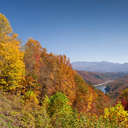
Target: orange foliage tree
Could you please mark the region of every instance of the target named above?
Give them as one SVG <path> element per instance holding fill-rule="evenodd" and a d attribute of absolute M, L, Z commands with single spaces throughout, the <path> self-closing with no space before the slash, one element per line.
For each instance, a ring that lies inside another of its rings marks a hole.
<path fill-rule="evenodd" d="M 72 102 L 74 101 L 75 97 L 75 88 L 76 90 L 74 79 L 74 71 L 73 71 L 69 61 L 66 57 L 67 56 L 56 56 L 51 53 L 50 54 L 42 53 L 42 64 L 40 81 L 42 86 L 42 95 L 46 95 L 45 94 L 49 95 L 49 96 L 53 94 L 57 91 L 63 92 L 71 101 Z"/>

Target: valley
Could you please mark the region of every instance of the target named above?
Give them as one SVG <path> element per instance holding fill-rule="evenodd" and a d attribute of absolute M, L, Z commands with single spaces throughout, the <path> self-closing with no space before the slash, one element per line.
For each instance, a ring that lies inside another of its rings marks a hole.
<path fill-rule="evenodd" d="M 105 93 L 111 97 L 111 99 L 115 100 L 120 94 L 124 89 L 128 88 L 128 73 L 121 72 L 117 73 L 114 72 L 110 73 L 111 72 L 107 73 L 92 72 L 84 71 L 77 71 L 83 78 L 87 83 L 96 88 L 100 90 Z"/>

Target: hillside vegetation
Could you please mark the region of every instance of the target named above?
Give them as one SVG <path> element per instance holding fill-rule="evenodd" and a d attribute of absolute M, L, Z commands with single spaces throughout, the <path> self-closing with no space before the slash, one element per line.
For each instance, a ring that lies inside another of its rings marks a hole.
<path fill-rule="evenodd" d="M 125 89 L 128 88 L 128 83 L 127 85 L 128 81 L 128 75 L 125 76 L 114 81 L 113 82 L 108 84 L 107 87 L 107 94 L 108 92 L 110 96 L 115 99 L 119 96 L 120 92 Z"/>
<path fill-rule="evenodd" d="M 111 72 L 105 73 L 93 72 L 81 71 L 77 71 L 83 78 L 84 80 L 90 84 L 92 84 L 92 85 L 104 83 L 106 81 L 111 80 L 115 80 L 119 78 L 121 78 L 127 75 L 128 73 L 119 72 L 117 73 Z"/>
<path fill-rule="evenodd" d="M 121 103 L 118 104 L 110 108 L 110 101 L 109 97 L 100 91 L 87 84 L 83 79 L 77 72 L 73 70 L 69 60 L 65 55 L 55 55 L 52 53 L 48 53 L 46 49 L 41 46 L 40 42 L 31 38 L 28 40 L 24 46 L 22 46 L 17 34 L 13 33 L 9 22 L 6 17 L 2 14 L 0 14 L 0 89 L 1 93 L 0 98 L 0 127 L 3 128 L 96 128 L 115 128 L 120 127 L 128 128 L 128 113 L 123 107 Z"/>

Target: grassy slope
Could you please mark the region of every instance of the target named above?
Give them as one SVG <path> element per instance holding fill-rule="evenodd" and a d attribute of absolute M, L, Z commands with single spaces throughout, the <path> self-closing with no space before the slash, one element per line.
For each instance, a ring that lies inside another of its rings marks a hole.
<path fill-rule="evenodd" d="M 21 99 L 13 95 L 6 94 L 2 94 L 2 93 L 1 91 L 0 98 L 0 128 L 20 128 L 18 127 L 23 128 L 31 128 L 35 125 L 34 122 L 34 118 L 31 113 L 30 110 L 26 110 L 26 109 L 27 108 L 23 107 Z"/>

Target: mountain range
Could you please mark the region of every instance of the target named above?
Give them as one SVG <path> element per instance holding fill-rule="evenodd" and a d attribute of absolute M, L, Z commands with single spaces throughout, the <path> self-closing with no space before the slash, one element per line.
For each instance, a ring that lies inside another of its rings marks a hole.
<path fill-rule="evenodd" d="M 97 72 L 103 72 L 101 73 L 108 72 L 128 72 L 128 63 L 122 63 L 124 64 L 118 63 L 108 62 L 104 61 L 98 62 L 90 62 L 82 61 L 78 61 L 76 62 L 72 62 L 72 65 L 73 69 L 82 71 Z"/>

